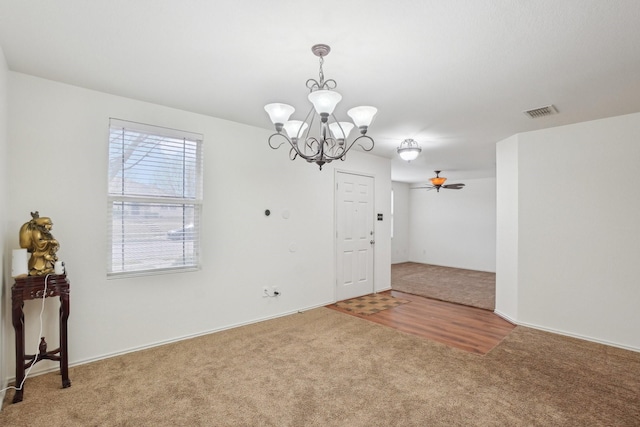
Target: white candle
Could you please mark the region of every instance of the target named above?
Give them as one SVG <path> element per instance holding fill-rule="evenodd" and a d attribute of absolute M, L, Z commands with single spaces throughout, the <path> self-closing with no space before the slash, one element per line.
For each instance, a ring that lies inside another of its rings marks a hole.
<path fill-rule="evenodd" d="M 54 265 L 54 270 L 55 274 L 60 275 L 64 273 L 64 267 L 62 261 L 56 261 Z"/>
<path fill-rule="evenodd" d="M 27 249 L 14 249 L 12 252 L 12 277 L 14 278 L 28 275 L 28 256 Z"/>

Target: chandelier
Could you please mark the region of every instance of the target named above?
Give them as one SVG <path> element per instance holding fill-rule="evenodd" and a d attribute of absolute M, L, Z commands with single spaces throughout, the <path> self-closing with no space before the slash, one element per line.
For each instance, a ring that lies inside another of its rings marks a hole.
<path fill-rule="evenodd" d="M 409 162 L 416 159 L 421 152 L 421 148 L 415 140 L 411 139 L 405 139 L 400 145 L 397 149 L 399 156 L 404 160 Z"/>
<path fill-rule="evenodd" d="M 295 110 L 292 106 L 280 103 L 271 103 L 264 107 L 275 127 L 276 133 L 270 136 L 268 142 L 271 149 L 277 149 L 287 142 L 290 146 L 289 158 L 294 161 L 298 156 L 308 162 L 317 164 L 321 171 L 324 164 L 337 160 L 344 160 L 346 155 L 356 142 L 365 151 L 371 151 L 374 146 L 374 140 L 365 134 L 377 111 L 376 107 L 362 106 L 351 108 L 347 113 L 354 122 L 338 121 L 333 113 L 336 106 L 341 100 L 342 96 L 333 90 L 338 86 L 334 79 L 325 80 L 323 70 L 324 57 L 330 52 L 330 46 L 323 44 L 317 44 L 310 49 L 319 59 L 319 80 L 311 79 L 307 80 L 306 85 L 310 91 L 308 98 L 313 105 L 304 120 L 288 120 Z M 348 137 L 354 126 L 358 127 L 360 134 L 349 143 Z"/>

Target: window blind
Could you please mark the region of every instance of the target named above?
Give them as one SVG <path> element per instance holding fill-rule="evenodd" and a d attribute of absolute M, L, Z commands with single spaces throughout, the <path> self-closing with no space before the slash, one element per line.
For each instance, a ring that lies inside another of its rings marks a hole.
<path fill-rule="evenodd" d="M 108 276 L 114 277 L 125 275 L 156 273 L 173 270 L 196 269 L 200 267 L 200 222 L 202 199 L 202 135 L 188 132 L 114 119 L 110 119 L 109 139 L 108 196 L 108 229 L 110 249 L 108 253 Z"/>

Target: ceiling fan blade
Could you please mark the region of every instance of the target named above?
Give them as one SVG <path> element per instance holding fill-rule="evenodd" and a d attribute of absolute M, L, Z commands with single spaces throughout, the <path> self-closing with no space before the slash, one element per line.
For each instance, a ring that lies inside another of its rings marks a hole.
<path fill-rule="evenodd" d="M 426 186 L 412 187 L 409 189 L 413 190 L 415 189 L 426 190 L 428 191 L 433 189 L 436 187 L 434 186 L 430 186 L 428 185 Z"/>
<path fill-rule="evenodd" d="M 457 184 L 453 184 L 443 185 L 442 188 L 451 189 L 461 189 L 466 185 L 461 183 L 455 183 Z"/>

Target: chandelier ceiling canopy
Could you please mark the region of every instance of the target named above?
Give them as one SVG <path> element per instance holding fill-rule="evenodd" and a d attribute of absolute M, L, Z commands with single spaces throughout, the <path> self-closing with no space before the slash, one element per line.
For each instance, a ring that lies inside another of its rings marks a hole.
<path fill-rule="evenodd" d="M 377 111 L 376 107 L 366 106 L 354 107 L 347 111 L 353 122 L 343 121 L 338 121 L 333 113 L 337 105 L 342 99 L 341 94 L 335 91 L 337 84 L 333 79 L 325 80 L 323 70 L 324 57 L 330 52 L 330 46 L 323 44 L 318 44 L 313 46 L 311 50 L 319 59 L 319 80 L 311 79 L 307 80 L 306 85 L 309 90 L 308 99 L 312 105 L 304 120 L 288 120 L 296 109 L 288 104 L 278 103 L 268 104 L 264 107 L 275 127 L 276 133 L 270 136 L 268 142 L 271 149 L 276 149 L 287 143 L 291 146 L 289 156 L 292 161 L 299 156 L 309 162 L 317 163 L 321 171 L 323 165 L 334 160 L 344 160 L 347 153 L 356 143 L 365 151 L 371 151 L 375 145 L 372 138 L 366 135 L 368 129 Z M 349 142 L 349 135 L 355 126 L 361 134 Z"/>

